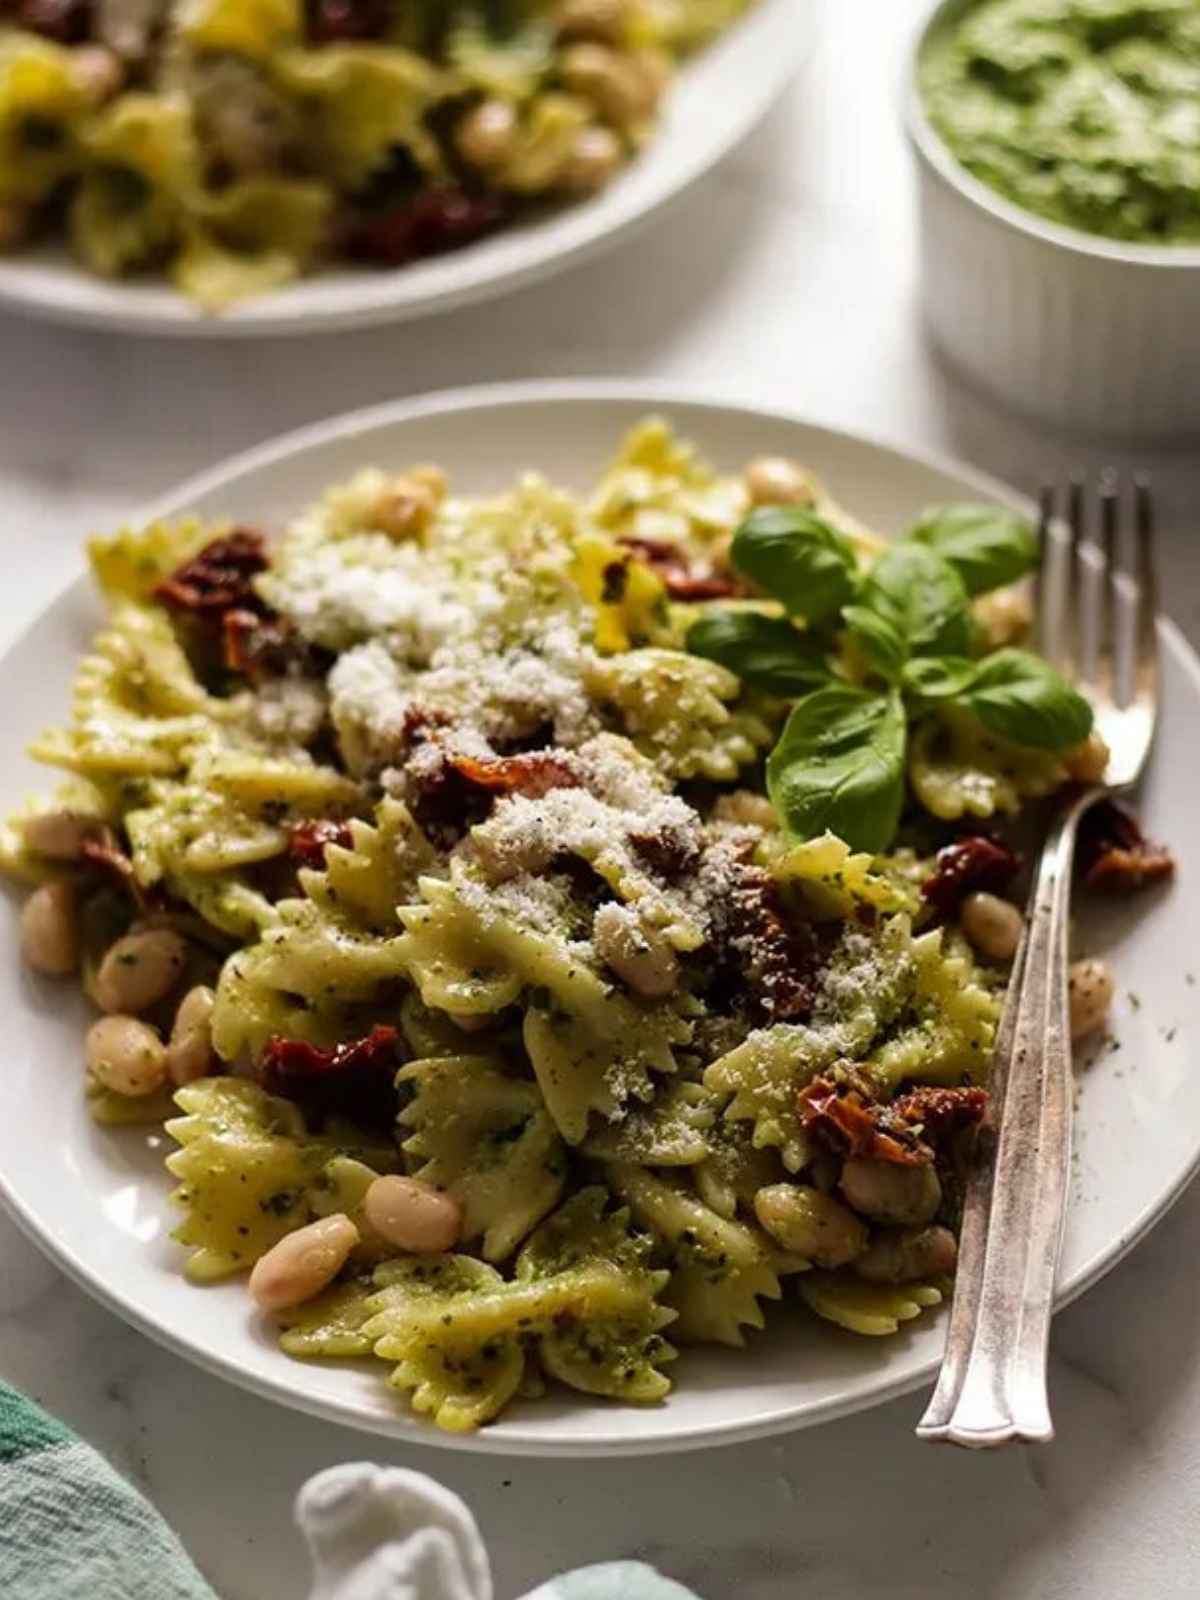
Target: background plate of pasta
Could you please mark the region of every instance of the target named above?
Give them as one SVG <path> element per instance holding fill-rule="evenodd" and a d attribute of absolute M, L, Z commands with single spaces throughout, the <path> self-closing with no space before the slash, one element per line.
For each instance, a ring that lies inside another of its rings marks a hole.
<path fill-rule="evenodd" d="M 512 1453 L 626 1453 L 684 1448 L 810 1424 L 919 1386 L 939 1357 L 961 1192 L 1016 932 L 1022 830 L 1061 783 L 1103 764 L 1084 701 L 1025 644 L 1033 531 L 1017 498 L 989 480 L 788 417 L 636 386 L 573 383 L 471 391 L 366 412 L 284 439 L 185 487 L 138 523 L 91 540 L 90 568 L 9 654 L 0 866 L 15 886 L 0 977 L 9 1040 L 0 1085 L 0 1195 L 62 1268 L 145 1332 L 235 1382 L 330 1419 L 422 1442 Z M 1135 822 L 1114 814 L 1085 843 L 1076 946 L 1081 1115 L 1060 1292 L 1073 1296 L 1113 1265 L 1179 1193 L 1200 1158 L 1200 1090 L 1188 1058 L 1197 932 L 1194 905 L 1173 878 L 1195 858 L 1193 723 L 1200 671 L 1175 630 L 1164 624 L 1165 724 Z"/>
<path fill-rule="evenodd" d="M 0 302 L 64 321 L 163 334 L 226 335 L 312 331 L 411 317 L 486 297 L 551 272 L 613 241 L 718 161 L 766 111 L 814 37 L 806 0 L 416 0 L 13 0 L 0 8 Z"/>

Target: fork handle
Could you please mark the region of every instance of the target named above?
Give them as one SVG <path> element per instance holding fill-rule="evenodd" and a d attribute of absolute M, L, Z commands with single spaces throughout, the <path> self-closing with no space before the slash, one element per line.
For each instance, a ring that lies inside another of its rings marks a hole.
<path fill-rule="evenodd" d="M 1101 791 L 1087 788 L 1060 810 L 1045 840 L 1031 889 L 1025 934 L 1017 954 L 997 1037 L 989 1101 L 965 1198 L 958 1269 L 945 1353 L 934 1395 L 916 1431 L 919 1437 L 974 1448 L 994 1447 L 1015 1439 L 1043 1443 L 1054 1437 L 1046 1390 L 1047 1347 L 1055 1279 L 1063 1230 L 1071 1151 L 1073 1084 L 1067 986 L 1068 911 L 1072 863 L 1078 820 Z"/>

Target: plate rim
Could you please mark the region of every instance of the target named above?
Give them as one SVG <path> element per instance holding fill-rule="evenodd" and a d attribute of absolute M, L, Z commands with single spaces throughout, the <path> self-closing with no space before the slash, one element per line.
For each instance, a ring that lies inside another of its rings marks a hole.
<path fill-rule="evenodd" d="M 629 1439 L 539 1439 L 482 1430 L 470 1435 L 450 1435 L 428 1426 L 417 1429 L 408 1418 L 348 1416 L 338 1403 L 242 1368 L 216 1350 L 200 1345 L 143 1315 L 79 1260 L 69 1244 L 44 1233 L 13 1190 L 0 1167 L 0 1202 L 27 1238 L 81 1289 L 152 1341 L 206 1371 L 260 1397 L 350 1429 L 423 1446 L 504 1457 L 592 1459 L 679 1453 L 795 1432 L 881 1405 L 929 1385 L 939 1364 L 935 1358 L 862 1394 L 837 1390 L 797 1412 L 779 1411 L 757 1419 L 701 1423 L 680 1431 Z M 950 475 L 997 502 L 1030 513 L 1033 502 L 999 478 L 943 452 L 906 446 L 869 432 L 834 426 L 728 385 L 611 378 L 518 381 L 458 387 L 356 409 L 291 431 L 238 453 L 188 479 L 128 518 L 135 523 L 178 514 L 200 497 L 247 474 L 305 454 L 310 448 L 386 426 L 484 408 L 575 402 L 734 410 L 826 435 Z M 1200 1137 L 1191 1158 L 1159 1197 L 1150 1203 L 1109 1247 L 1098 1251 L 1055 1291 L 1055 1312 L 1062 1310 L 1115 1268 L 1170 1210 L 1200 1171 Z M 1200 657 L 1171 618 L 1159 618 L 1159 639 L 1200 693 Z M 86 590 L 86 573 L 81 570 L 16 634 L 0 661 L 0 673 L 51 610 Z"/>
<path fill-rule="evenodd" d="M 697 69 L 740 28 L 758 26 L 771 38 L 766 70 L 755 74 L 760 90 L 736 113 L 726 134 L 694 153 L 684 152 L 649 183 L 645 193 L 624 198 L 614 188 L 610 207 L 599 208 L 605 196 L 554 212 L 541 234 L 531 225 L 531 254 L 484 275 L 408 297 L 404 285 L 405 267 L 378 274 L 364 274 L 354 287 L 354 303 L 323 309 L 289 308 L 286 298 L 291 290 L 320 288 L 323 273 L 253 299 L 221 316 L 203 313 L 163 281 L 120 283 L 74 271 L 63 281 L 37 286 L 37 256 L 0 260 L 0 310 L 63 326 L 168 339 L 231 340 L 319 335 L 407 322 L 479 304 L 536 284 L 614 249 L 668 210 L 739 147 L 775 105 L 820 40 L 823 18 L 810 0 L 759 0 L 757 12 L 742 17 L 694 58 Z M 469 249 L 411 264 L 415 270 L 470 254 Z M 520 227 L 498 232 L 496 239 L 519 240 Z M 641 156 L 653 162 L 654 141 Z M 97 302 L 89 302 L 84 289 L 95 289 Z M 608 209 L 613 214 L 609 226 L 601 220 Z M 685 76 L 693 63 L 683 62 Z"/>

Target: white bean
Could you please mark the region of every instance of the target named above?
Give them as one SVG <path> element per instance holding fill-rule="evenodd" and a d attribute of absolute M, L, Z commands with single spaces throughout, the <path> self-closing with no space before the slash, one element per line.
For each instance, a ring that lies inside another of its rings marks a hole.
<path fill-rule="evenodd" d="M 596 193 L 610 181 L 622 164 L 623 150 L 620 141 L 612 131 L 599 125 L 592 125 L 581 130 L 575 138 L 569 159 L 559 180 L 565 189 L 576 194 Z"/>
<path fill-rule="evenodd" d="M 517 118 L 515 108 L 507 101 L 493 98 L 483 100 L 466 112 L 455 128 L 454 143 L 459 155 L 471 166 L 484 171 L 501 166 L 510 158 L 516 146 Z"/>
<path fill-rule="evenodd" d="M 1109 763 L 1110 751 L 1106 742 L 1098 731 L 1093 730 L 1087 739 L 1066 754 L 1064 762 L 1069 777 L 1079 783 L 1098 783 L 1103 777 Z"/>
<path fill-rule="evenodd" d="M 255 1263 L 249 1279 L 249 1292 L 260 1308 L 267 1311 L 281 1310 L 301 1303 L 319 1294 L 339 1272 L 359 1240 L 359 1230 L 346 1214 L 336 1213 L 289 1233 Z"/>
<path fill-rule="evenodd" d="M 186 959 L 186 945 L 179 935 L 168 929 L 148 929 L 127 934 L 114 943 L 106 953 L 96 974 L 94 996 L 101 1009 L 110 1012 L 142 1012 L 167 996 L 182 975 Z"/>
<path fill-rule="evenodd" d="M 85 1060 L 89 1071 L 103 1087 L 125 1097 L 135 1098 L 151 1094 L 161 1087 L 167 1077 L 166 1052 L 157 1034 L 146 1024 L 133 1017 L 114 1015 L 101 1018 L 89 1029 L 85 1043 Z"/>
<path fill-rule="evenodd" d="M 429 526 L 437 510 L 440 498 L 428 482 L 410 476 L 396 477 L 372 508 L 370 515 L 371 526 L 397 540 L 419 538 Z"/>
<path fill-rule="evenodd" d="M 980 891 L 965 896 L 960 909 L 960 923 L 963 933 L 974 948 L 988 959 L 1000 962 L 1010 962 L 1016 953 L 1024 927 L 1023 917 L 1015 905 L 991 893 Z"/>
<path fill-rule="evenodd" d="M 559 38 L 596 40 L 605 43 L 619 43 L 623 35 L 629 11 L 629 0 L 560 0 L 555 16 Z"/>
<path fill-rule="evenodd" d="M 592 933 L 595 950 L 604 962 L 637 993 L 649 998 L 661 998 L 673 992 L 679 982 L 679 964 L 674 952 L 662 937 L 645 928 L 635 913 L 627 907 L 612 902 L 601 906 L 594 916 Z"/>
<path fill-rule="evenodd" d="M 756 506 L 795 504 L 808 505 L 813 503 L 815 496 L 810 476 L 800 464 L 786 457 L 758 457 L 747 465 L 744 475 L 751 502 Z"/>
<path fill-rule="evenodd" d="M 62 881 L 43 885 L 35 890 L 26 901 L 21 914 L 21 941 L 25 959 L 34 970 L 48 976 L 64 976 L 78 970 L 80 958 L 80 942 L 74 888 L 69 882 Z"/>
<path fill-rule="evenodd" d="M 23 825 L 23 833 L 26 846 L 34 853 L 47 859 L 64 862 L 73 862 L 80 859 L 85 841 L 99 838 L 105 826 L 97 818 L 65 810 L 42 813 L 28 818 Z"/>
<path fill-rule="evenodd" d="M 368 1188 L 363 1202 L 364 1214 L 371 1228 L 389 1243 L 402 1250 L 417 1253 L 440 1253 L 451 1249 L 458 1240 L 462 1224 L 462 1208 L 454 1198 L 416 1179 L 395 1175 L 377 1178 Z"/>
<path fill-rule="evenodd" d="M 877 1283 L 903 1283 L 932 1274 L 938 1275 L 953 1273 L 957 1258 L 957 1243 L 949 1229 L 939 1225 L 921 1228 L 910 1228 L 876 1234 L 870 1246 L 854 1263 L 854 1272 L 865 1281 Z"/>
<path fill-rule="evenodd" d="M 109 100 L 119 92 L 125 81 L 125 70 L 120 58 L 111 50 L 102 45 L 85 45 L 72 50 L 71 66 L 76 80 L 90 104 L 97 106 Z"/>
<path fill-rule="evenodd" d="M 651 115 L 662 91 L 654 71 L 640 59 L 615 51 L 600 43 L 583 42 L 571 45 L 563 51 L 560 64 L 563 80 L 567 87 L 595 105 L 603 117 L 619 129 L 631 128 Z"/>
<path fill-rule="evenodd" d="M 942 1203 L 940 1182 L 932 1165 L 910 1166 L 863 1158 L 854 1158 L 845 1163 L 840 1180 L 840 1188 L 845 1199 L 853 1209 L 877 1221 L 905 1225 L 912 1225 L 929 1221 Z"/>
<path fill-rule="evenodd" d="M 1068 991 L 1070 1030 L 1072 1040 L 1079 1040 L 1094 1032 L 1104 1025 L 1112 1002 L 1115 986 L 1114 976 L 1107 962 L 1098 958 L 1087 958 L 1072 962 L 1068 972 Z"/>
<path fill-rule="evenodd" d="M 750 790 L 740 789 L 718 797 L 713 814 L 716 819 L 744 826 L 752 826 L 767 831 L 775 830 L 779 827 L 778 817 L 769 799 Z"/>
<path fill-rule="evenodd" d="M 806 1258 L 821 1267 L 834 1268 L 852 1260 L 867 1248 L 868 1228 L 849 1208 L 836 1199 L 807 1184 L 777 1183 L 758 1190 L 754 1198 L 754 1209 L 761 1226 L 786 1250 Z"/>
<path fill-rule="evenodd" d="M 214 990 L 200 984 L 189 991 L 180 1004 L 176 1014 L 166 1055 L 168 1072 L 174 1085 L 181 1086 L 206 1076 L 212 1068 L 214 1058 L 213 1053 L 211 1019 L 215 1001 Z"/>

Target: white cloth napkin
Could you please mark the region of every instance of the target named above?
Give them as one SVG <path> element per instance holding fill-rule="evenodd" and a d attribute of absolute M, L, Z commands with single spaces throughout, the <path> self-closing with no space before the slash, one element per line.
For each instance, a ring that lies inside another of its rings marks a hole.
<path fill-rule="evenodd" d="M 472 1514 L 455 1494 L 419 1472 L 354 1462 L 326 1470 L 307 1482 L 297 1498 L 296 1515 L 314 1562 L 310 1600 L 493 1600 L 494 1593 L 487 1553 Z M 693 1593 L 639 1562 L 624 1561 L 589 1567 L 548 1581 L 524 1600 L 698 1600 Z"/>

